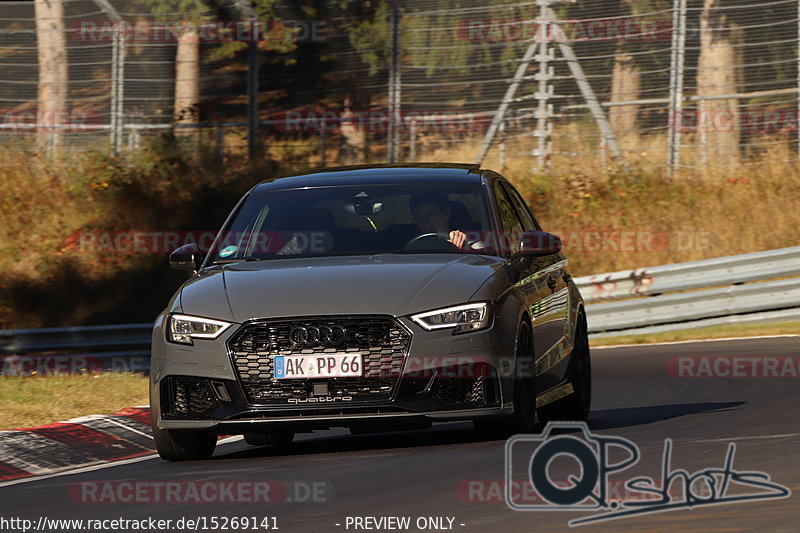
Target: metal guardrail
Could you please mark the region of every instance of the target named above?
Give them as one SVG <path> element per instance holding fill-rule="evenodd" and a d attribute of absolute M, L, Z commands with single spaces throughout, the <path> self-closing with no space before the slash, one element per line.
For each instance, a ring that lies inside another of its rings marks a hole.
<path fill-rule="evenodd" d="M 120 325 L 8 330 L 0 330 L 0 364 L 2 375 L 39 374 L 58 372 L 105 371 L 111 370 L 142 371 L 149 369 L 152 324 L 124 324 Z"/>
<path fill-rule="evenodd" d="M 737 255 L 698 261 L 643 268 L 581 277 L 574 280 L 578 286 L 585 301 L 591 303 L 596 301 L 652 295 L 675 291 L 710 287 L 800 275 L 800 246 L 749 254 Z"/>
<path fill-rule="evenodd" d="M 594 338 L 691 329 L 716 325 L 800 320 L 800 278 L 776 279 L 800 275 L 800 246 L 769 251 L 581 277 L 575 280 L 587 304 L 587 316 L 590 332 Z"/>
<path fill-rule="evenodd" d="M 770 251 L 574 278 L 587 304 L 588 329 L 594 338 L 602 337 L 663 332 L 734 323 L 756 323 L 800 320 L 800 276 L 800 261 L 800 246 Z M 89 369 L 106 370 L 112 369 L 145 370 L 149 365 L 152 324 L 125 324 L 121 325 L 36 329 L 0 330 L 0 360 L 4 373 L 47 371 L 60 364 L 59 359 L 69 362 L 72 369 L 81 370 L 84 363 Z"/>
<path fill-rule="evenodd" d="M 152 324 L 133 324 L 56 328 L 5 330 L 0 330 L 0 354 L 27 354 L 54 351 L 66 352 L 76 350 L 91 352 L 103 352 L 110 348 L 123 348 L 136 352 L 149 353 L 152 330 Z"/>

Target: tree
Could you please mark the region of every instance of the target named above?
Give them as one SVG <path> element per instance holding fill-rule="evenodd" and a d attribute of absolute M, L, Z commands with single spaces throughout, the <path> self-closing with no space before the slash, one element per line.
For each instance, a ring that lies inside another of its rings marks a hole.
<path fill-rule="evenodd" d="M 197 26 L 202 20 L 208 18 L 210 7 L 201 0 L 144 0 L 161 22 L 174 22 L 174 13 L 180 12 L 183 18 L 178 32 L 175 60 L 175 82 L 173 104 L 173 117 L 176 123 L 191 123 L 196 121 L 199 101 L 200 51 L 200 42 Z"/>
<path fill-rule="evenodd" d="M 175 81 L 173 115 L 175 123 L 191 123 L 196 122 L 198 118 L 197 111 L 200 98 L 199 91 L 200 65 L 200 42 L 198 32 L 194 24 L 184 24 L 178 38 L 175 60 Z"/>
<path fill-rule="evenodd" d="M 697 95 L 701 97 L 716 96 L 737 93 L 742 81 L 741 65 L 742 65 L 741 49 L 736 47 L 743 41 L 744 33 L 733 19 L 729 10 L 723 9 L 723 0 L 704 0 L 700 23 L 700 40 L 701 48 L 697 70 Z M 701 100 L 698 127 L 707 129 L 708 149 L 715 159 L 727 165 L 739 163 L 740 132 L 735 119 L 739 112 L 739 101 L 736 97 L 727 99 Z M 711 124 L 728 124 L 725 128 L 707 127 L 709 117 L 714 117 Z M 724 116 L 726 120 L 716 120 Z"/>
<path fill-rule="evenodd" d="M 66 113 L 68 82 L 68 68 L 64 20 L 64 8 L 62 0 L 35 0 L 34 5 L 38 55 L 38 122 L 53 126 L 41 128 L 37 131 L 37 143 L 40 149 L 47 147 L 56 150 L 60 147 L 64 132 L 58 128 L 59 118 Z"/>
<path fill-rule="evenodd" d="M 224 0 L 145 0 L 156 15 L 164 21 L 174 22 L 174 13 L 181 13 L 182 18 L 177 43 L 175 59 L 175 80 L 173 116 L 176 123 L 193 123 L 199 121 L 201 58 L 201 41 L 198 29 L 203 22 L 214 18 L 225 19 L 232 16 L 236 19 L 249 19 L 253 13 L 261 23 L 265 22 L 274 29 L 276 20 L 273 8 L 280 0 L 237 0 L 229 3 Z M 224 39 L 208 53 L 208 60 L 231 59 L 248 46 L 241 35 L 231 35 L 232 40 Z M 293 47 L 289 40 L 276 42 L 258 42 L 258 50 L 268 49 L 278 51 L 284 51 Z"/>
<path fill-rule="evenodd" d="M 625 40 L 620 40 L 615 52 L 611 83 L 610 102 L 615 103 L 630 101 L 638 99 L 641 89 L 641 69 Z M 618 138 L 622 139 L 636 135 L 636 121 L 640 105 L 630 104 L 625 106 L 612 106 L 609 110 L 609 121 Z M 629 9 L 625 10 L 631 15 L 637 14 L 637 3 L 633 0 L 623 0 L 622 4 Z"/>

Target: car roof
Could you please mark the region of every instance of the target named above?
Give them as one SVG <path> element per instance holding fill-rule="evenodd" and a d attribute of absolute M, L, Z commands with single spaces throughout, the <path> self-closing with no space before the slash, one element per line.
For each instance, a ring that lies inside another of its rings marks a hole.
<path fill-rule="evenodd" d="M 251 192 L 261 192 L 273 190 L 341 185 L 391 184 L 398 183 L 459 183 L 480 184 L 482 171 L 477 164 L 441 163 L 414 163 L 412 164 L 391 164 L 346 166 L 317 169 L 263 181 L 256 185 Z"/>

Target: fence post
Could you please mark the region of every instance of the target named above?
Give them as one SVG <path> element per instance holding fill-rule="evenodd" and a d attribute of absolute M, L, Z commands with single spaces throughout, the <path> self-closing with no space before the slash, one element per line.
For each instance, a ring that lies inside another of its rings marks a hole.
<path fill-rule="evenodd" d="M 123 18 L 108 0 L 94 0 L 95 5 L 111 20 L 113 26 L 112 35 L 111 87 L 110 104 L 110 141 L 112 149 L 115 154 L 121 150 L 123 141 L 124 115 L 124 79 L 125 45 L 126 37 L 123 27 Z"/>
<path fill-rule="evenodd" d="M 410 130 L 409 135 L 410 135 L 409 142 L 409 157 L 412 161 L 416 161 L 416 141 L 417 131 L 416 133 L 417 125 L 417 118 L 411 118 L 409 126 Z"/>
<path fill-rule="evenodd" d="M 123 32 L 122 25 L 116 24 L 113 33 L 113 46 L 111 111 L 112 145 L 112 149 L 115 154 L 120 152 L 123 141 L 124 115 L 124 76 L 125 54 L 125 36 Z"/>
<path fill-rule="evenodd" d="M 537 159 L 537 169 L 541 171 L 549 165 L 552 146 L 551 140 L 552 126 L 550 119 L 552 117 L 553 105 L 547 101 L 554 95 L 554 86 L 550 83 L 554 75 L 554 68 L 550 63 L 555 59 L 554 52 L 548 45 L 548 39 L 553 33 L 550 29 L 555 27 L 554 21 L 548 19 L 548 7 L 544 3 L 540 7 L 540 17 L 537 21 L 537 35 L 542 37 L 539 49 L 538 56 L 534 58 L 539 64 L 539 70 L 535 77 L 538 81 L 538 91 L 534 94 L 538 103 L 535 111 L 536 123 L 536 128 L 533 133 L 537 138 L 537 146 L 533 152 Z"/>
<path fill-rule="evenodd" d="M 116 154 L 118 150 L 117 123 L 118 118 L 117 111 L 117 101 L 118 91 L 117 87 L 119 82 L 117 74 L 118 70 L 117 66 L 119 62 L 120 49 L 119 42 L 119 33 L 116 27 L 112 32 L 111 83 L 110 108 L 110 143 L 112 152 Z"/>
<path fill-rule="evenodd" d="M 400 110 L 400 81 L 401 79 L 399 58 L 400 10 L 396 0 L 390 0 L 391 8 L 390 22 L 391 30 L 391 50 L 389 80 L 389 113 L 388 136 L 388 159 L 390 163 L 394 163 L 398 162 L 399 156 L 399 132 Z"/>
<path fill-rule="evenodd" d="M 499 170 L 501 173 L 505 171 L 506 161 L 506 153 L 505 130 L 505 121 L 500 124 L 499 130 L 501 141 L 499 145 Z"/>
<path fill-rule="evenodd" d="M 683 87 L 685 51 L 686 24 L 687 0 L 674 0 L 673 7 L 673 24 L 671 64 L 670 69 L 670 95 L 668 109 L 668 146 L 667 181 L 671 181 L 678 169 L 680 162 L 680 132 L 682 125 Z"/>

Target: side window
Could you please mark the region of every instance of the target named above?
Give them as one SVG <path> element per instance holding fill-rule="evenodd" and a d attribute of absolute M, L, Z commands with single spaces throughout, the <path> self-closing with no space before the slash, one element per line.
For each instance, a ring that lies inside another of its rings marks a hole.
<path fill-rule="evenodd" d="M 520 246 L 521 234 L 523 230 L 523 225 L 515 208 L 504 188 L 498 181 L 495 185 L 495 195 L 502 226 L 501 241 L 506 243 L 507 248 L 512 254 L 519 252 Z"/>
<path fill-rule="evenodd" d="M 519 214 L 525 231 L 537 230 L 541 229 L 538 224 L 533 218 L 530 212 L 527 208 L 519 193 L 511 186 L 509 184 L 503 183 L 503 188 L 507 192 Z"/>

